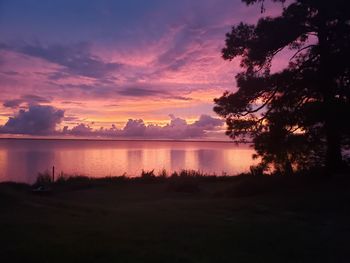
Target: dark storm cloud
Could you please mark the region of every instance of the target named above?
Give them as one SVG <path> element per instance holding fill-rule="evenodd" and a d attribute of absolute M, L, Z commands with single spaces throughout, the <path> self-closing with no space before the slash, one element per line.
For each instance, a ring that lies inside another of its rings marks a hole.
<path fill-rule="evenodd" d="M 117 92 L 119 93 L 119 94 L 124 96 L 141 97 L 145 97 L 158 95 L 164 92 L 157 90 L 153 90 L 145 88 L 137 87 L 130 87 L 128 88 L 123 89 Z"/>
<path fill-rule="evenodd" d="M 117 93 L 120 95 L 130 97 L 149 97 L 169 99 L 187 101 L 192 100 L 192 98 L 179 95 L 178 95 L 174 92 L 167 91 L 164 86 L 154 85 L 148 85 L 144 84 L 143 86 L 135 86 L 131 85 L 121 88 L 116 88 L 118 89 Z M 167 88 L 171 89 L 170 87 Z"/>
<path fill-rule="evenodd" d="M 122 65 L 117 63 L 112 63 L 106 62 L 97 56 L 93 55 L 90 51 L 90 47 L 88 43 L 82 43 L 67 45 L 62 45 L 58 44 L 52 45 L 30 44 L 17 43 L 12 45 L 0 44 L 0 49 L 14 51 L 33 57 L 43 59 L 49 62 L 54 63 L 63 67 L 61 71 L 50 73 L 48 77 L 52 80 L 56 80 L 74 75 L 96 78 L 104 78 L 122 67 Z"/>
<path fill-rule="evenodd" d="M 17 108 L 19 107 L 23 104 L 30 105 L 34 105 L 44 103 L 50 103 L 51 101 L 51 100 L 40 96 L 28 94 L 24 95 L 23 94 L 20 98 L 16 99 L 12 99 L 6 100 L 3 102 L 3 106 L 9 108 Z"/>
<path fill-rule="evenodd" d="M 177 95 L 178 92 L 170 92 L 166 90 L 164 86 L 144 84 L 139 84 L 139 86 L 135 86 L 135 84 L 122 85 L 112 84 L 105 84 L 99 81 L 96 81 L 95 84 L 74 84 L 58 85 L 54 83 L 51 84 L 55 86 L 66 92 L 69 91 L 70 93 L 77 92 L 85 96 L 98 97 L 115 97 L 115 95 L 119 95 L 123 97 L 138 98 L 153 97 L 156 99 L 162 98 L 163 99 L 171 99 L 176 100 L 189 101 L 193 99 L 182 95 Z M 181 92 L 181 94 L 186 94 L 189 92 Z M 165 87 L 169 89 L 172 89 L 172 87 Z M 70 103 L 64 102 L 66 104 Z"/>
<path fill-rule="evenodd" d="M 126 87 L 128 88 L 124 88 L 117 92 L 119 94 L 123 96 L 134 97 L 149 97 L 162 98 L 178 100 L 183 100 L 185 101 L 192 100 L 191 98 L 183 96 L 179 96 L 167 91 L 164 91 L 164 89 L 155 89 L 139 87 Z"/>
<path fill-rule="evenodd" d="M 10 100 L 6 100 L 3 102 L 3 106 L 9 108 L 16 108 L 20 106 L 23 102 L 23 100 L 21 99 L 14 99 Z"/>
<path fill-rule="evenodd" d="M 25 101 L 29 103 L 27 104 L 34 104 L 47 103 L 51 102 L 51 100 L 43 97 L 42 96 L 27 94 L 28 95 L 23 95 L 21 98 Z"/>
<path fill-rule="evenodd" d="M 16 71 L 4 71 L 0 73 L 3 73 L 1 74 L 12 76 L 20 75 L 20 73 Z"/>
<path fill-rule="evenodd" d="M 22 95 L 19 99 L 15 99 L 9 100 L 4 101 L 3 106 L 5 107 L 14 108 L 18 107 L 22 104 L 25 103 L 28 105 L 34 105 L 42 103 L 50 103 L 51 101 L 51 100 L 40 96 L 34 95 Z"/>
<path fill-rule="evenodd" d="M 19 51 L 27 55 L 44 59 L 48 61 L 65 67 L 66 72 L 59 72 L 51 78 L 55 78 L 66 77 L 65 73 L 74 75 L 78 75 L 95 78 L 102 78 L 121 67 L 121 65 L 116 63 L 109 63 L 102 61 L 99 57 L 95 56 L 89 52 L 89 45 L 85 43 L 76 44 L 68 46 L 60 45 L 50 45 L 46 46 L 38 45 L 27 45 L 20 48 L 19 47 Z"/>
<path fill-rule="evenodd" d="M 51 106 L 34 105 L 30 106 L 28 110 L 20 110 L 14 117 L 10 117 L 4 126 L 0 128 L 0 133 L 19 134 L 42 135 L 53 135 L 56 131 L 55 129 L 57 124 L 58 124 L 63 120 L 64 116 L 64 111 L 55 108 Z"/>

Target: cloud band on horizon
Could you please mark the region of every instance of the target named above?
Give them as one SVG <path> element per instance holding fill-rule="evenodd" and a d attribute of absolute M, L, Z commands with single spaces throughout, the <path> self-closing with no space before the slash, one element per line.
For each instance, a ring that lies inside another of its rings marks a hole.
<path fill-rule="evenodd" d="M 212 117 L 208 115 L 202 115 L 194 122 L 190 124 L 184 119 L 176 117 L 172 114 L 169 115 L 170 119 L 169 123 L 163 126 L 152 124 L 145 124 L 142 119 L 129 119 L 123 128 L 119 129 L 114 125 L 107 129 L 102 127 L 98 129 L 94 129 L 87 124 L 80 123 L 71 128 L 64 126 L 63 129 L 56 129 L 59 124 L 64 120 L 64 111 L 51 106 L 41 105 L 30 105 L 27 111 L 22 109 L 14 116 L 9 118 L 5 125 L 0 127 L 0 134 L 15 134 L 39 136 L 39 135 L 48 136 L 64 136 L 91 137 L 120 138 L 175 139 L 194 139 L 205 138 L 208 132 L 216 131 L 222 128 L 224 122 L 220 119 Z"/>

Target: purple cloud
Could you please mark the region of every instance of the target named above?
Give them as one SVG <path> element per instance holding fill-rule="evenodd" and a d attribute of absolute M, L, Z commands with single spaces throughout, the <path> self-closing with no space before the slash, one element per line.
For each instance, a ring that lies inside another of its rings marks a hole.
<path fill-rule="evenodd" d="M 10 117 L 4 126 L 0 128 L 0 133 L 18 134 L 41 135 L 50 135 L 55 133 L 57 131 L 55 129 L 57 124 L 61 123 L 64 117 L 64 111 L 55 108 L 51 106 L 33 105 L 27 110 L 20 110 L 14 117 Z"/>
<path fill-rule="evenodd" d="M 129 87 L 117 92 L 121 95 L 125 96 L 138 97 L 142 97 L 155 96 L 160 94 L 163 93 L 162 91 L 158 90 L 153 90 L 145 88 L 137 87 Z"/>
<path fill-rule="evenodd" d="M 142 135 L 151 138 L 190 138 L 207 136 L 210 130 L 214 133 L 222 122 L 211 118 L 212 110 L 212 100 L 226 90 L 235 89 L 234 76 L 240 69 L 237 63 L 228 64 L 220 58 L 220 51 L 224 44 L 225 33 L 229 31 L 232 25 L 242 20 L 251 23 L 255 21 L 261 13 L 258 6 L 246 7 L 242 0 L 215 0 L 193 1 L 152 0 L 110 1 L 76 0 L 47 1 L 39 0 L 37 4 L 24 4 L 20 1 L 2 0 L 0 10 L 1 24 L 0 63 L 1 69 L 0 87 L 3 97 L 1 101 L 0 110 L 8 116 L 13 109 L 23 109 L 34 105 L 51 104 L 65 109 L 70 114 L 63 119 L 63 125 L 70 125 L 63 132 L 74 136 L 93 135 L 107 137 L 138 136 Z M 187 123 L 185 119 L 173 117 L 166 126 L 147 124 L 148 119 L 128 121 L 121 116 L 133 116 L 137 119 L 146 118 L 164 122 L 167 113 L 175 113 L 187 119 L 205 113 L 195 123 Z M 97 125 L 86 124 L 85 120 L 100 121 L 98 125 L 105 126 L 111 124 L 110 117 L 118 114 L 118 125 L 127 121 L 127 126 L 121 129 L 112 128 L 96 129 Z M 43 96 L 43 99 L 26 97 L 27 94 Z M 82 121 L 84 125 L 72 129 Z M 50 101 L 44 98 L 55 99 Z"/>
<path fill-rule="evenodd" d="M 128 137 L 131 136 L 131 137 L 136 136 L 140 136 L 140 137 L 144 135 L 146 130 L 146 127 L 143 121 L 144 120 L 139 119 L 137 120 L 129 119 L 125 126 L 123 130 L 123 134 Z"/>
<path fill-rule="evenodd" d="M 1 72 L 2 74 L 11 76 L 15 76 L 20 75 L 20 73 L 16 71 L 5 71 Z"/>
<path fill-rule="evenodd" d="M 7 108 L 16 108 L 20 106 L 23 101 L 22 99 L 13 99 L 11 100 L 6 100 L 3 102 L 3 106 Z"/>
<path fill-rule="evenodd" d="M 123 128 L 119 129 L 114 125 L 108 129 L 104 128 L 94 129 L 87 124 L 81 123 L 72 128 L 64 127 L 62 131 L 56 130 L 56 126 L 61 123 L 65 119 L 63 110 L 57 109 L 51 106 L 36 105 L 32 105 L 26 110 L 21 109 L 14 117 L 10 117 L 4 126 L 0 127 L 0 133 L 37 135 L 63 135 L 94 137 L 123 138 L 142 138 L 155 139 L 159 138 L 168 139 L 180 139 L 201 138 L 206 136 L 206 133 L 222 127 L 224 121 L 207 115 L 201 115 L 198 120 L 189 125 L 186 120 L 170 114 L 170 121 L 167 125 L 163 126 L 151 124 L 146 125 L 142 119 L 129 119 Z"/>
<path fill-rule="evenodd" d="M 40 96 L 27 94 L 28 95 L 23 95 L 18 99 L 12 99 L 6 100 L 3 102 L 3 106 L 7 108 L 17 108 L 23 104 L 32 105 L 37 105 L 41 103 L 48 103 L 52 101 L 48 99 Z"/>
<path fill-rule="evenodd" d="M 77 125 L 70 129 L 66 126 L 61 133 L 64 135 L 81 136 L 90 137 L 121 138 L 155 139 L 192 139 L 205 138 L 207 132 L 216 130 L 222 128 L 224 122 L 220 119 L 214 118 L 207 115 L 201 115 L 198 120 L 191 124 L 188 124 L 186 120 L 175 116 L 171 114 L 170 116 L 171 120 L 167 125 L 163 126 L 152 124 L 146 125 L 142 119 L 129 119 L 123 128 L 119 129 L 114 125 L 108 129 L 102 128 L 95 130 L 88 125 L 82 123 Z"/>
<path fill-rule="evenodd" d="M 199 119 L 192 125 L 194 126 L 202 128 L 206 130 L 212 130 L 219 126 L 222 126 L 223 124 L 223 120 L 211 117 L 211 116 L 202 114 Z"/>
<path fill-rule="evenodd" d="M 56 44 L 54 45 L 48 45 L 44 46 L 39 44 L 31 45 L 22 45 L 12 46 L 4 45 L 0 48 L 15 51 L 30 56 L 43 59 L 47 61 L 64 67 L 62 71 L 57 71 L 49 76 L 51 80 L 56 80 L 74 75 L 96 78 L 104 78 L 121 67 L 123 65 L 116 63 L 112 63 L 106 62 L 97 56 L 92 54 L 89 49 L 89 44 L 85 43 L 77 43 L 79 44 L 67 45 Z"/>
<path fill-rule="evenodd" d="M 93 129 L 88 125 L 82 124 L 80 124 L 72 128 L 69 132 L 69 134 L 77 136 L 88 136 L 92 134 L 93 133 Z M 67 132 L 67 129 L 65 129 L 64 132 Z"/>
<path fill-rule="evenodd" d="M 141 87 L 133 86 L 131 85 L 124 88 L 123 88 L 117 92 L 118 94 L 123 96 L 140 98 L 141 97 L 151 97 L 169 99 L 182 100 L 187 101 L 192 100 L 192 98 L 179 95 L 177 95 L 164 89 L 164 87 L 155 86 L 157 87 L 152 89 L 151 85 L 142 85 L 145 87 L 139 86 Z"/>

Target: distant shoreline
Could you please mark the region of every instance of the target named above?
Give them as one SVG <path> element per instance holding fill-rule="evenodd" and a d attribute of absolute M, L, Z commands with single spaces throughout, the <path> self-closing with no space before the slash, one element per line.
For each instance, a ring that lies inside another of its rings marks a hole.
<path fill-rule="evenodd" d="M 24 138 L 0 137 L 0 140 L 28 140 L 49 141 L 103 141 L 124 142 L 184 142 L 205 143 L 231 143 L 236 144 L 234 143 L 243 144 L 252 144 L 252 142 L 232 141 L 209 140 L 185 140 L 157 139 L 113 139 L 91 138 Z"/>

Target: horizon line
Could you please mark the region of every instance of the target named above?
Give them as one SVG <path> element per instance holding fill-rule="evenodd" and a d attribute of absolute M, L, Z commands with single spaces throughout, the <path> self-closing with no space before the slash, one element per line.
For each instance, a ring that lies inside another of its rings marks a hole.
<path fill-rule="evenodd" d="M 0 137 L 0 140 L 36 140 L 51 141 L 55 140 L 62 141 L 117 141 L 115 142 L 122 141 L 128 142 L 135 141 L 156 142 L 199 142 L 220 143 L 232 143 L 247 144 L 251 144 L 254 142 L 246 141 L 222 140 L 200 140 L 172 139 L 114 139 L 92 138 L 31 138 L 27 137 L 23 138 L 11 137 Z"/>

